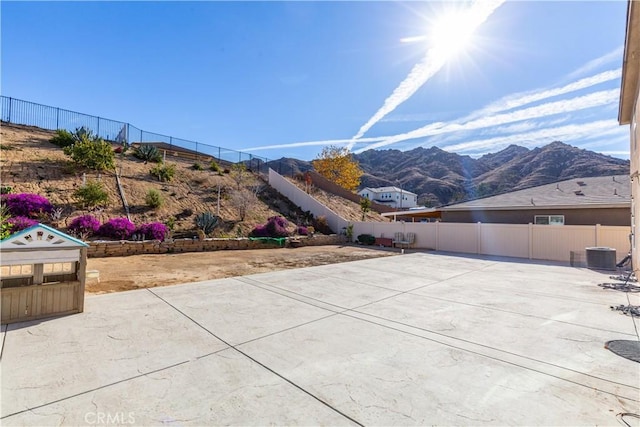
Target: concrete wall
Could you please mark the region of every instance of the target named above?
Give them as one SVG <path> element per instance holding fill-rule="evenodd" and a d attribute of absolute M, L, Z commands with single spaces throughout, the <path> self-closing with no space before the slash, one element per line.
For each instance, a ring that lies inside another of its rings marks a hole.
<path fill-rule="evenodd" d="M 180 253 L 225 250 L 264 249 L 269 249 L 281 247 L 276 243 L 272 243 L 244 238 L 234 239 L 212 239 L 203 240 L 183 239 L 161 242 L 156 240 L 139 242 L 125 241 L 91 242 L 87 252 L 88 257 L 93 258 L 102 257 L 125 256 L 144 254 Z M 285 246 L 315 246 L 340 244 L 344 243 L 344 237 L 336 235 L 315 235 L 311 237 L 290 238 L 286 241 Z"/>
<path fill-rule="evenodd" d="M 446 223 L 442 222 L 426 223 L 407 223 L 401 222 L 387 223 L 355 222 L 354 227 L 354 238 L 361 234 L 371 234 L 377 237 L 393 238 L 395 232 L 412 232 L 416 234 L 415 248 L 430 249 L 453 252 L 488 255 L 505 256 L 533 259 L 568 262 L 578 260 L 585 262 L 585 247 L 603 246 L 615 248 L 618 261 L 625 257 L 629 249 L 629 239 L 630 227 L 618 226 L 558 226 L 523 224 Z"/>
<path fill-rule="evenodd" d="M 287 198 L 293 203 L 305 211 L 310 211 L 315 217 L 324 216 L 327 220 L 328 225 L 336 233 L 340 233 L 343 227 L 347 227 L 348 221 L 337 214 L 317 200 L 276 172 L 270 168 L 269 173 L 269 184 L 280 193 Z"/>
<path fill-rule="evenodd" d="M 579 209 L 556 209 L 524 210 L 467 211 L 442 211 L 442 220 L 445 222 L 464 223 L 474 223 L 478 222 L 487 223 L 516 224 L 524 224 L 533 223 L 535 215 L 564 215 L 565 219 L 565 225 L 591 225 L 598 224 L 612 226 L 630 226 L 630 222 L 629 207 L 621 208 Z"/>

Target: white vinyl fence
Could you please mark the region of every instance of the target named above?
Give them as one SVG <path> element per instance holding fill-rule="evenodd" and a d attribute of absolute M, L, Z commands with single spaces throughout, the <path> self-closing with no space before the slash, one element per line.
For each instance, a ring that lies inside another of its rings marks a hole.
<path fill-rule="evenodd" d="M 485 255 L 505 256 L 543 260 L 585 263 L 585 247 L 608 247 L 616 249 L 617 260 L 624 258 L 630 249 L 629 236 L 632 228 L 624 226 L 573 226 L 567 225 L 561 226 L 522 224 L 445 223 L 441 222 L 421 223 L 395 222 L 354 222 L 354 237 L 363 234 L 370 234 L 376 237 L 393 238 L 396 232 L 416 233 L 415 248 Z M 290 182 L 270 169 L 269 178 L 270 185 L 303 209 L 311 211 L 315 216 L 324 215 L 333 229 L 339 231 L 348 224 L 348 222 Z"/>

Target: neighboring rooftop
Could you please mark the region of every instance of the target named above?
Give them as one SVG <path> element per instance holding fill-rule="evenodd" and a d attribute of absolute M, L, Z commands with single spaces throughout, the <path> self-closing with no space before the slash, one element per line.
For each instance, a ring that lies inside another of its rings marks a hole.
<path fill-rule="evenodd" d="M 416 195 L 416 194 L 410 191 L 393 186 L 388 186 L 384 187 L 380 187 L 374 188 L 370 187 L 366 187 L 358 191 L 361 192 L 365 190 L 368 190 L 375 193 L 387 193 L 396 192 L 406 194 Z"/>
<path fill-rule="evenodd" d="M 442 207 L 440 210 L 499 209 L 517 209 L 543 207 L 563 207 L 572 208 L 597 205 L 601 207 L 612 206 L 625 206 L 630 204 L 631 198 L 631 190 L 629 176 L 625 175 L 617 175 L 613 176 L 578 178 L 529 188 L 498 195 Z"/>

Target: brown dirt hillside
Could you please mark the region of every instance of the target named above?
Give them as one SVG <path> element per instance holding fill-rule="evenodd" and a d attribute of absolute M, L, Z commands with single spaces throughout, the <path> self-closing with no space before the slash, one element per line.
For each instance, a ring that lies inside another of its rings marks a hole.
<path fill-rule="evenodd" d="M 231 197 L 238 186 L 230 175 L 217 173 L 208 169 L 208 161 L 200 160 L 206 170 L 193 170 L 194 160 L 167 156 L 167 162 L 176 164 L 176 173 L 174 179 L 167 183 L 160 182 L 149 173 L 152 166 L 137 159 L 129 152 L 123 155 L 116 155 L 116 164 L 121 176 L 121 181 L 130 210 L 132 220 L 137 224 L 153 221 L 167 222 L 171 217 L 175 218 L 175 233 L 189 233 L 195 232 L 194 219 L 196 214 L 207 211 L 217 212 L 218 184 L 221 188 L 220 215 L 225 223 L 214 232 L 214 236 L 246 235 L 255 225 L 264 223 L 269 216 L 284 215 L 291 223 L 302 223 L 302 212 L 265 183 L 256 175 L 251 174 L 243 185 L 248 186 L 260 185 L 259 202 L 251 206 L 244 221 L 240 221 L 239 212 L 232 206 Z M 55 132 L 32 127 L 2 123 L 0 127 L 0 181 L 3 186 L 11 186 L 14 193 L 30 192 L 46 196 L 54 205 L 63 209 L 63 216 L 54 226 L 64 228 L 75 216 L 91 213 L 103 221 L 115 217 L 124 216 L 125 212 L 117 188 L 115 172 L 98 173 L 74 168 L 60 148 L 49 142 Z M 109 204 L 103 209 L 90 212 L 79 207 L 73 197 L 73 193 L 85 180 L 101 180 L 109 194 Z M 360 209 L 357 204 L 332 195 L 320 194 L 318 189 L 313 195 L 331 207 L 337 213 L 350 220 L 359 220 L 361 216 Z M 149 189 L 156 189 L 163 195 L 164 203 L 160 208 L 152 209 L 146 206 L 145 197 Z M 376 214 L 370 214 L 370 220 L 383 220 Z"/>

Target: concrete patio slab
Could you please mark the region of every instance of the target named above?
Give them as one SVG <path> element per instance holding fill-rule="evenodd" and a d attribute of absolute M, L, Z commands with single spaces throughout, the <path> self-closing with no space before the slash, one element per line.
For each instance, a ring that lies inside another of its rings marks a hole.
<path fill-rule="evenodd" d="M 610 280 L 606 274 L 583 269 L 508 259 L 465 257 L 429 252 L 130 292 L 87 297 L 85 314 L 9 326 L 3 336 L 1 422 L 7 425 L 98 425 L 98 416 L 131 425 L 338 425 L 351 423 L 369 425 L 618 425 L 622 413 L 640 412 L 640 365 L 605 350 L 604 342 L 615 339 L 638 340 L 632 318 L 611 311 L 610 306 L 636 301 L 638 296 L 600 288 L 596 284 Z M 640 425 L 637 418 L 625 418 L 630 425 Z"/>
<path fill-rule="evenodd" d="M 164 300 L 205 328 L 232 345 L 252 340 L 331 315 L 333 312 L 303 303 L 248 284 L 236 279 L 232 278 L 213 281 L 151 289 L 150 291 Z"/>
<path fill-rule="evenodd" d="M 1 417 L 121 381 L 190 360 L 195 357 L 219 351 L 227 346 L 200 328 L 193 328 L 193 323 L 144 289 L 125 293 L 86 297 L 87 311 L 79 315 L 8 325 L 2 356 L 2 378 Z"/>
<path fill-rule="evenodd" d="M 3 420 L 3 425 L 9 426 L 28 425 L 162 425 L 172 426 L 189 425 L 337 425 L 356 425 L 347 419 L 302 391 L 254 363 L 234 350 L 228 349 L 205 357 L 189 361 L 170 369 L 162 370 L 59 402 Z"/>

